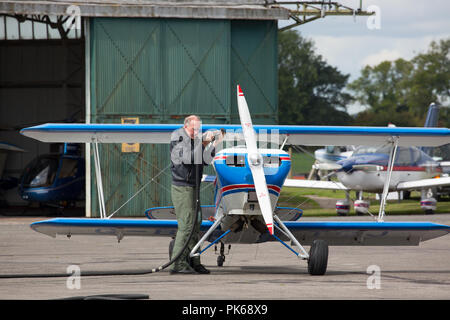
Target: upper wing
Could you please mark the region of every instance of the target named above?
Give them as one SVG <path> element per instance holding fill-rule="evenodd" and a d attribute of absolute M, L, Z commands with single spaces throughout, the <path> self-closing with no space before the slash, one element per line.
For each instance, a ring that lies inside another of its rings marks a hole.
<path fill-rule="evenodd" d="M 280 143 L 287 137 L 287 144 L 302 145 L 377 145 L 390 142 L 393 136 L 399 137 L 399 146 L 437 146 L 450 143 L 450 130 L 446 128 L 420 128 L 398 127 L 363 127 L 341 126 L 299 126 L 277 125 L 256 125 L 252 126 L 261 138 Z M 169 143 L 171 133 L 182 126 L 174 124 L 46 124 L 22 129 L 20 134 L 45 142 L 61 142 L 88 143 L 96 141 L 106 143 Z M 207 125 L 202 125 L 202 131 L 224 129 L 227 133 L 225 139 L 232 140 L 242 139 L 242 129 L 240 125 L 229 125 L 221 124 Z"/>
<path fill-rule="evenodd" d="M 309 188 L 320 189 L 341 190 L 349 190 L 349 189 L 345 187 L 342 183 L 333 181 L 324 181 L 314 180 L 294 179 L 286 179 L 283 185 L 285 187 L 290 187 Z"/>
<path fill-rule="evenodd" d="M 425 241 L 446 235 L 450 232 L 450 226 L 443 225 L 427 222 L 328 222 L 299 222 L 285 222 L 285 225 L 302 244 L 309 245 L 316 239 L 324 240 L 331 246 L 376 246 L 391 245 L 395 246 L 406 245 L 419 245 L 420 242 Z"/>
<path fill-rule="evenodd" d="M 450 143 L 450 130 L 446 128 L 422 128 L 400 127 L 363 127 L 341 126 L 279 126 L 280 134 L 286 132 L 288 139 L 287 144 L 304 145 L 381 145 L 392 141 L 392 137 L 399 137 L 398 146 L 437 146 Z"/>
<path fill-rule="evenodd" d="M 397 185 L 397 190 L 411 190 L 436 187 L 450 185 L 450 177 L 442 177 L 440 178 L 426 179 L 411 181 L 402 182 Z"/>

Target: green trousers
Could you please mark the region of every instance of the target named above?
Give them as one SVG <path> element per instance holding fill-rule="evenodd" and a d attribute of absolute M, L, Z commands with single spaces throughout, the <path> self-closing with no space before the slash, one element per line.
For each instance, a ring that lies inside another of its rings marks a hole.
<path fill-rule="evenodd" d="M 195 188 L 193 187 L 172 185 L 171 190 L 172 199 L 178 224 L 178 228 L 172 253 L 172 257 L 176 256 L 181 250 L 188 238 L 192 228 L 193 219 L 193 215 L 195 215 L 195 203 L 194 198 Z M 176 261 L 170 266 L 171 270 L 180 270 L 186 268 L 190 261 L 192 266 L 200 264 L 200 256 L 195 257 L 190 260 L 189 255 L 192 250 L 199 240 L 199 234 L 201 222 L 201 210 L 197 214 L 194 232 L 186 249 Z"/>

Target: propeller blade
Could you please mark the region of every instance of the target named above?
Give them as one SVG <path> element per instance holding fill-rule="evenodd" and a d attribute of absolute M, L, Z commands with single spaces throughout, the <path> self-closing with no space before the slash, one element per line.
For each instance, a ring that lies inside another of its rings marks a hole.
<path fill-rule="evenodd" d="M 238 109 L 244 137 L 246 143 L 248 154 L 248 160 L 254 182 L 256 194 L 257 196 L 259 205 L 265 222 L 270 234 L 273 234 L 273 216 L 272 207 L 266 181 L 265 175 L 263 169 L 263 159 L 257 148 L 256 136 L 253 127 L 248 107 L 240 85 L 237 86 L 238 104 Z"/>

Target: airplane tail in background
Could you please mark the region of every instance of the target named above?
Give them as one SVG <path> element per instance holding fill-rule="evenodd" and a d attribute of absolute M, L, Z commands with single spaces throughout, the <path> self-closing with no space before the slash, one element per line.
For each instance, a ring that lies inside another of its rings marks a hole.
<path fill-rule="evenodd" d="M 438 123 L 438 119 L 440 106 L 435 103 L 431 103 L 429 107 L 424 127 L 426 128 L 433 127 L 437 127 Z M 421 147 L 422 151 L 431 156 L 432 154 L 433 148 L 429 147 Z"/>
<path fill-rule="evenodd" d="M 437 127 L 438 121 L 439 112 L 439 108 L 440 106 L 434 103 L 431 103 L 428 110 L 427 116 L 424 127 Z"/>

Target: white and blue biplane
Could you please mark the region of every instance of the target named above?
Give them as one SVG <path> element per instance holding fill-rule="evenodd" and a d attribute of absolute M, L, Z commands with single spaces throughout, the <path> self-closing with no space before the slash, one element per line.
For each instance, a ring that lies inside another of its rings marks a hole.
<path fill-rule="evenodd" d="M 253 125 L 243 91 L 237 86 L 238 103 L 241 125 L 202 125 L 201 131 L 226 129 L 225 140 L 238 137 L 246 142 L 244 147 L 234 146 L 217 151 L 212 161 L 216 172 L 214 206 L 207 207 L 213 214 L 213 220 L 204 219 L 201 225 L 201 239 L 190 253 L 191 257 L 202 253 L 213 244 L 248 243 L 260 243 L 268 241 L 279 241 L 299 258 L 307 261 L 309 274 L 322 275 L 326 272 L 328 260 L 328 246 L 392 246 L 417 245 L 421 242 L 446 235 L 450 232 L 450 226 L 426 222 L 385 222 L 382 213 L 377 221 L 361 222 L 303 222 L 297 220 L 301 215 L 301 210 L 277 207 L 277 202 L 291 165 L 289 154 L 282 150 L 286 143 L 293 145 L 364 145 L 388 143 L 395 147 L 415 145 L 424 146 L 436 146 L 450 143 L 450 130 L 446 128 L 359 127 L 329 126 Z M 98 152 L 98 143 L 169 143 L 172 132 L 182 126 L 170 124 L 46 124 L 22 129 L 21 134 L 46 142 L 93 143 L 96 168 L 100 170 Z M 126 236 L 154 236 L 173 237 L 177 232 L 177 220 L 110 218 L 106 216 L 100 180 L 98 182 L 101 218 L 58 218 L 36 222 L 31 225 L 31 229 L 53 237 L 57 235 L 114 235 L 120 240 Z M 257 141 L 269 138 L 282 146 L 276 149 L 258 148 Z M 165 208 L 147 209 L 147 217 L 153 218 L 151 213 Z M 199 250 L 205 241 L 211 242 L 204 250 Z M 303 246 L 311 246 L 308 253 Z M 97 171 L 97 179 L 102 176 Z"/>

